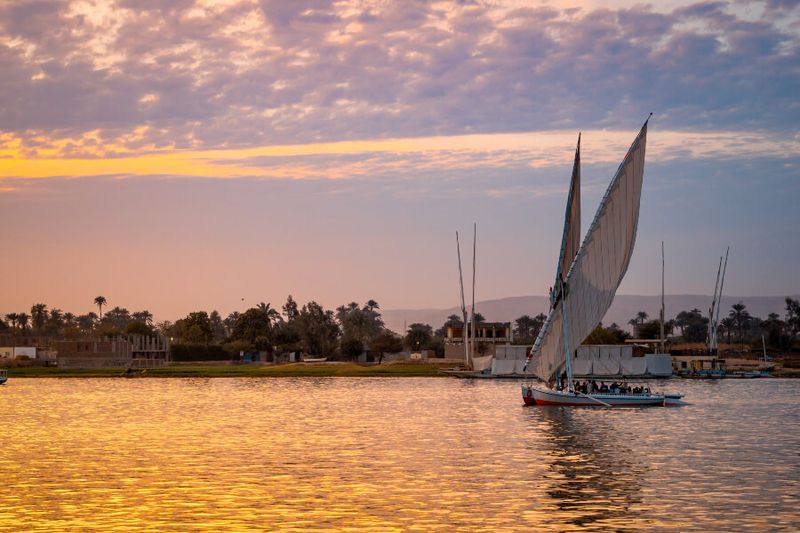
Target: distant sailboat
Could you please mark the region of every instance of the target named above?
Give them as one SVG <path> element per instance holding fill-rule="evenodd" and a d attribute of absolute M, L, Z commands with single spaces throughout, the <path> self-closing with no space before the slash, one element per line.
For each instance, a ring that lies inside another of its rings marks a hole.
<path fill-rule="evenodd" d="M 582 343 L 605 315 L 628 268 L 635 242 L 644 170 L 647 127 L 646 121 L 627 153 L 603 197 L 582 244 L 578 246 L 580 234 L 580 137 L 576 151 L 555 283 L 551 291 L 551 309 L 532 349 L 527 365 L 544 385 L 524 384 L 522 390 L 524 402 L 531 405 L 639 406 L 677 403 L 679 395 L 652 394 L 646 386 L 635 392 L 615 392 L 579 391 L 572 380 L 573 350 Z"/>

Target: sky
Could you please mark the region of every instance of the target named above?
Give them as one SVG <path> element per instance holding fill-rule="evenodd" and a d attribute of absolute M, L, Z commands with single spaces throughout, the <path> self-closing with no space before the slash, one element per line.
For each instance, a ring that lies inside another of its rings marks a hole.
<path fill-rule="evenodd" d="M 477 300 L 546 293 L 555 271 L 573 154 L 578 132 L 582 132 L 582 203 L 584 232 L 615 169 L 651 111 L 637 246 L 620 294 L 654 294 L 660 291 L 660 242 L 666 242 L 668 294 L 712 293 L 719 256 L 732 246 L 725 293 L 746 296 L 798 294 L 800 255 L 800 0 L 686 2 L 682 1 L 403 1 L 164 0 L 73 1 L 5 0 L 0 5 L 0 313 L 28 311 L 36 301 L 76 313 L 91 312 L 95 295 L 132 311 L 149 309 L 158 320 L 173 320 L 195 310 L 241 311 L 262 301 L 281 305 L 289 294 L 302 303 L 313 299 L 327 307 L 376 299 L 383 308 L 444 308 L 459 304 L 455 231 L 469 250 L 473 222 L 478 223 Z"/>

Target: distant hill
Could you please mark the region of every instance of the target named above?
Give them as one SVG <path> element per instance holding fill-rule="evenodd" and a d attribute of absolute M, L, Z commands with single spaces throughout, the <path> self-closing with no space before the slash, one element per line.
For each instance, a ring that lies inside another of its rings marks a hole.
<path fill-rule="evenodd" d="M 490 321 L 506 322 L 514 320 L 524 314 L 534 316 L 539 313 L 546 313 L 548 309 L 548 298 L 544 296 L 522 296 L 476 302 L 476 309 Z M 644 311 L 653 318 L 658 318 L 661 302 L 660 295 L 649 296 L 635 295 L 617 295 L 603 322 L 606 326 L 614 322 L 624 328 L 629 328 L 627 322 L 640 311 Z M 448 316 L 453 314 L 460 315 L 460 309 L 456 307 L 444 309 L 399 309 L 384 310 L 382 314 L 388 328 L 397 332 L 402 332 L 404 325 L 419 322 L 432 325 L 436 329 L 442 326 Z M 785 296 L 751 297 L 723 296 L 722 303 L 721 318 L 729 311 L 732 305 L 742 301 L 746 306 L 751 315 L 764 318 L 771 312 L 778 313 L 782 318 L 785 314 Z M 674 318 L 680 311 L 698 308 L 706 315 L 712 299 L 711 295 L 665 295 L 665 307 L 667 320 Z M 800 299 L 799 295 L 788 295 L 793 298 Z"/>

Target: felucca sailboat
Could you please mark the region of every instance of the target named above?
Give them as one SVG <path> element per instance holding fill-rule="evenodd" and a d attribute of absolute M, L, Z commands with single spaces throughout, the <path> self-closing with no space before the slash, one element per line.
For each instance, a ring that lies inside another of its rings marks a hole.
<path fill-rule="evenodd" d="M 626 406 L 665 405 L 678 401 L 679 395 L 655 394 L 646 386 L 630 389 L 620 386 L 614 391 L 597 391 L 590 388 L 576 387 L 572 374 L 573 352 L 600 322 L 613 301 L 616 292 L 628 268 L 635 242 L 644 170 L 647 127 L 648 118 L 625 156 L 602 199 L 584 240 L 580 245 L 580 136 L 576 150 L 565 218 L 561 249 L 557 265 L 555 283 L 551 290 L 549 314 L 536 340 L 526 363 L 526 372 L 530 368 L 540 384 L 528 383 L 522 385 L 522 394 L 526 405 Z"/>

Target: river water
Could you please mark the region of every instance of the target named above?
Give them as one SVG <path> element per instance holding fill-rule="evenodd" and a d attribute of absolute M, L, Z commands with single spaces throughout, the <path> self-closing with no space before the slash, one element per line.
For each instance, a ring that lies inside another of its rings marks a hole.
<path fill-rule="evenodd" d="M 105 531 L 112 530 L 227 531 L 256 530 L 481 531 L 800 530 L 800 380 L 729 380 L 718 382 L 669 381 L 663 388 L 684 391 L 692 405 L 679 408 L 618 409 L 523 407 L 518 382 L 424 378 L 12 379 L 0 389 L 0 531 Z"/>

